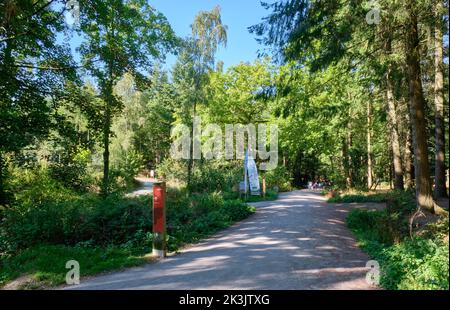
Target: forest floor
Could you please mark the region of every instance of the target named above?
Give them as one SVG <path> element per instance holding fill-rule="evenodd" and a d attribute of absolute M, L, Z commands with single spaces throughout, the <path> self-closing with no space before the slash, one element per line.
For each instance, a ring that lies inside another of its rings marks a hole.
<path fill-rule="evenodd" d="M 354 237 L 345 224 L 346 215 L 352 208 L 382 208 L 383 204 L 329 204 L 321 193 L 305 190 L 279 194 L 278 200 L 250 203 L 258 209 L 255 214 L 208 239 L 184 249 L 178 254 L 159 261 L 134 268 L 90 278 L 82 279 L 79 285 L 64 288 L 69 289 L 296 289 L 377 289 L 366 282 L 366 262 L 371 259 L 359 249 Z"/>

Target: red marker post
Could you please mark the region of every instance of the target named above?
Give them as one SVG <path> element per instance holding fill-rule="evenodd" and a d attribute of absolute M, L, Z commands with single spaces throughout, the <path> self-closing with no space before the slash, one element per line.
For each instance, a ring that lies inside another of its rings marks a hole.
<path fill-rule="evenodd" d="M 161 258 L 166 257 L 166 225 L 165 202 L 165 182 L 154 182 L 153 185 L 153 247 L 152 254 Z"/>

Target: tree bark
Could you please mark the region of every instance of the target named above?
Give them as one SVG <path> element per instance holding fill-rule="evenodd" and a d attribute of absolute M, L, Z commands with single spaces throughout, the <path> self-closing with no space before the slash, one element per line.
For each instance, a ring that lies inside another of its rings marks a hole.
<path fill-rule="evenodd" d="M 0 150 L 0 206 L 3 206 L 5 203 L 6 205 L 6 195 L 4 185 L 4 160 L 2 152 Z"/>
<path fill-rule="evenodd" d="M 373 113 L 372 104 L 370 100 L 368 100 L 367 107 L 367 161 L 367 183 L 368 189 L 371 189 L 373 185 L 373 169 L 372 138 L 372 129 Z"/>
<path fill-rule="evenodd" d="M 347 141 L 346 137 L 343 137 L 342 140 L 342 166 L 343 172 L 345 179 L 347 188 L 348 186 L 349 188 L 349 177 L 348 179 L 349 174 L 348 155 L 348 148 Z"/>
<path fill-rule="evenodd" d="M 393 69 L 391 63 L 389 63 L 386 74 L 386 96 L 388 107 L 388 118 L 392 149 L 394 170 L 394 189 L 400 190 L 404 190 L 403 173 L 400 145 L 399 139 L 398 118 L 394 95 L 394 86 L 392 74 Z M 391 40 L 389 37 L 386 42 L 385 50 L 388 56 L 392 53 L 391 48 Z"/>
<path fill-rule="evenodd" d="M 415 2 L 410 0 L 407 7 L 408 16 L 409 20 L 406 26 L 406 55 L 408 71 L 410 107 L 411 120 L 413 135 L 414 158 L 416 193 L 417 204 L 421 208 L 434 212 L 434 203 L 432 195 L 431 181 L 429 171 L 425 109 L 425 105 L 422 86 L 421 75 L 419 47 L 419 37 L 418 32 L 417 17 L 414 6 Z"/>
<path fill-rule="evenodd" d="M 107 69 L 108 75 L 104 91 L 105 105 L 103 135 L 104 148 L 103 159 L 103 175 L 102 190 L 102 194 L 105 198 L 109 193 L 109 185 L 110 181 L 109 176 L 110 168 L 109 170 L 110 155 L 109 146 L 111 131 L 111 126 L 112 110 L 114 103 L 114 96 L 113 92 L 114 80 L 116 76 L 114 69 L 114 59 L 110 58 L 108 62 Z M 108 30 L 110 35 L 111 41 L 106 43 L 113 44 L 115 35 L 114 13 L 111 18 L 111 22 Z M 111 52 L 114 52 L 112 48 Z"/>
<path fill-rule="evenodd" d="M 103 140 L 104 144 L 103 161 L 103 171 L 102 194 L 106 197 L 109 193 L 109 158 L 110 156 L 109 147 L 110 129 L 111 121 L 110 104 L 112 103 L 107 102 L 106 104 L 104 117 Z"/>
<path fill-rule="evenodd" d="M 192 189 L 192 173 L 194 162 L 194 142 L 195 144 L 194 137 L 194 133 L 195 135 L 194 128 L 194 121 L 196 114 L 196 102 L 194 102 L 193 107 L 193 115 L 192 119 L 191 134 L 190 152 L 190 157 L 188 160 L 188 170 L 187 183 L 187 187 L 188 193 L 190 193 Z M 196 89 L 199 89 L 199 86 L 196 86 Z"/>
<path fill-rule="evenodd" d="M 412 148 L 412 140 L 411 127 L 409 113 L 406 113 L 406 125 L 405 150 L 404 154 L 405 176 L 405 189 L 411 189 L 413 186 L 413 169 Z"/>
<path fill-rule="evenodd" d="M 435 48 L 434 61 L 435 73 L 434 92 L 435 114 L 435 183 L 434 194 L 436 198 L 443 198 L 448 197 L 446 188 L 445 167 L 445 150 L 444 105 L 444 99 L 443 86 L 444 82 L 443 71 L 443 45 L 442 22 L 442 17 L 441 12 L 443 8 L 442 1 L 437 1 L 436 9 L 435 30 Z"/>
<path fill-rule="evenodd" d="M 352 188 L 354 185 L 354 180 L 352 164 L 352 157 L 350 153 L 350 150 L 352 146 L 353 140 L 352 132 L 350 131 L 349 131 L 345 140 L 345 151 L 346 155 L 345 159 L 346 167 L 346 183 L 348 188 Z M 349 130 L 351 130 L 351 127 L 349 123 Z"/>

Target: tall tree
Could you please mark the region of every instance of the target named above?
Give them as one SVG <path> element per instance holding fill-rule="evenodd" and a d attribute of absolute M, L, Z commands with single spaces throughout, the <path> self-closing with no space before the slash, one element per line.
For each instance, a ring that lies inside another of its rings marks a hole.
<path fill-rule="evenodd" d="M 438 0 L 436 4 L 435 13 L 435 20 L 434 39 L 435 43 L 434 60 L 435 77 L 434 86 L 435 123 L 435 183 L 434 194 L 436 198 L 440 198 L 447 197 L 446 181 L 445 174 L 445 146 L 444 111 L 444 96 L 443 51 L 443 20 L 444 8 L 443 1 Z"/>
<path fill-rule="evenodd" d="M 425 102 L 424 98 L 421 78 L 419 28 L 418 30 L 418 12 L 417 4 L 412 0 L 407 0 L 405 6 L 407 17 L 407 21 L 405 29 L 406 33 L 405 37 L 406 43 L 406 56 L 408 71 L 410 106 L 411 121 L 413 132 L 414 158 L 415 164 L 415 174 L 416 196 L 418 207 L 434 212 L 435 210 L 435 204 L 433 200 L 431 182 L 429 169 L 425 108 Z"/>
<path fill-rule="evenodd" d="M 192 120 L 196 115 L 197 109 L 197 105 L 202 98 L 198 96 L 201 92 L 202 84 L 205 75 L 214 65 L 214 58 L 218 48 L 221 45 L 226 46 L 227 40 L 227 26 L 222 23 L 220 6 L 217 6 L 210 11 L 202 11 L 197 14 L 191 27 L 192 31 L 193 44 L 189 44 L 190 50 L 192 54 L 192 63 L 195 77 L 194 88 L 195 94 L 192 105 Z M 194 143 L 191 144 L 190 152 L 191 156 L 188 162 L 188 174 L 187 187 L 190 188 L 193 163 Z M 192 126 L 192 131 L 194 130 Z"/>
<path fill-rule="evenodd" d="M 67 79 L 75 80 L 76 76 L 70 50 L 57 43 L 56 36 L 66 28 L 63 16 L 65 10 L 65 1 L 56 1 L 9 0 L 0 2 L 0 205 L 6 202 L 6 198 L 4 190 L 5 164 L 6 153 L 16 152 L 32 142 L 35 138 L 46 135 L 50 128 L 52 111 L 54 111 L 55 104 L 50 104 L 50 100 L 61 94 Z M 60 8 L 56 9 L 55 3 L 60 3 Z"/>
<path fill-rule="evenodd" d="M 403 172 L 400 144 L 400 140 L 398 122 L 398 118 L 399 118 L 395 101 L 394 90 L 395 92 L 394 79 L 393 64 L 391 59 L 388 59 L 386 74 L 386 96 L 388 115 L 390 136 L 392 149 L 394 173 L 394 189 L 402 190 L 404 189 Z M 385 47 L 384 49 L 388 58 L 391 57 L 392 51 L 392 40 L 390 31 L 386 29 Z"/>
<path fill-rule="evenodd" d="M 113 90 L 115 84 L 125 72 L 131 72 L 135 77 L 138 86 L 144 78 L 141 71 L 151 69 L 154 58 L 163 58 L 164 52 L 173 48 L 177 40 L 169 24 L 164 16 L 159 13 L 144 0 L 88 0 L 80 3 L 81 18 L 80 23 L 80 28 L 84 35 L 85 40 L 79 49 L 84 67 L 96 79 L 104 104 L 103 111 L 103 174 L 102 191 L 104 195 L 108 195 L 109 179 L 109 161 L 110 153 L 109 148 L 111 133 L 111 118 L 122 109 L 122 101 L 114 95 Z"/>
<path fill-rule="evenodd" d="M 372 144 L 373 128 L 373 104 L 370 99 L 367 102 L 367 169 L 367 186 L 369 190 L 372 189 L 373 185 L 373 148 Z"/>

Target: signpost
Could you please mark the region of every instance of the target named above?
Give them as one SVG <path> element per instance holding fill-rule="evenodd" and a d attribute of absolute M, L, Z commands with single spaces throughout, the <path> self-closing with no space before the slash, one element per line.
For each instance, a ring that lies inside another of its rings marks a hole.
<path fill-rule="evenodd" d="M 248 181 L 247 176 L 248 158 L 248 150 L 246 150 L 244 162 L 244 187 L 245 199 L 247 199 Z"/>
<path fill-rule="evenodd" d="M 243 184 L 245 196 L 246 199 L 247 197 L 248 190 L 250 187 L 250 191 L 251 195 L 260 195 L 260 187 L 257 168 L 254 158 L 248 154 L 248 149 L 245 154 L 244 165 L 244 180 Z M 241 189 L 241 184 L 240 186 L 240 191 Z"/>
<path fill-rule="evenodd" d="M 251 195 L 260 195 L 260 186 L 257 168 L 254 158 L 250 156 L 249 155 L 247 165 L 247 169 Z"/>
<path fill-rule="evenodd" d="M 161 258 L 164 258 L 166 255 L 166 225 L 165 202 L 165 182 L 155 182 L 153 185 L 153 247 L 152 254 Z"/>

